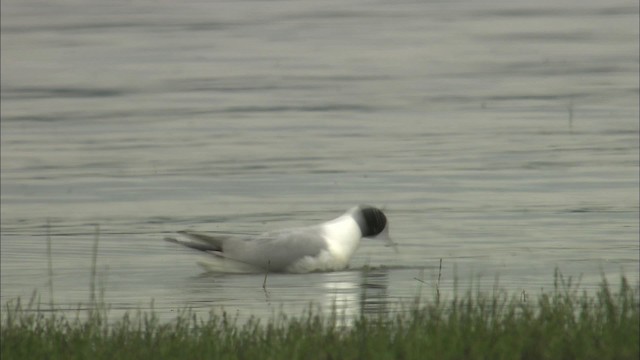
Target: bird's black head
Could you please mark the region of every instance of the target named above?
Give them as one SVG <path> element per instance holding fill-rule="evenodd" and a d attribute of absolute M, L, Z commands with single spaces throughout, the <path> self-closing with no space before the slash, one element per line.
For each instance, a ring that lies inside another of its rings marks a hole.
<path fill-rule="evenodd" d="M 378 235 L 386 228 L 387 224 L 387 219 L 384 213 L 380 209 L 370 206 L 365 205 L 361 205 L 359 208 L 361 216 L 361 221 L 358 221 L 363 237 L 374 236 Z"/>

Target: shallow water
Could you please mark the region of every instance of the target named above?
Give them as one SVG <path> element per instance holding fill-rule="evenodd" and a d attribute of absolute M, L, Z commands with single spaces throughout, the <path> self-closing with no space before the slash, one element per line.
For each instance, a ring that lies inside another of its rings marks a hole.
<path fill-rule="evenodd" d="M 151 306 L 167 318 L 186 306 L 204 313 L 222 308 L 241 317 L 267 317 L 281 310 L 296 315 L 311 303 L 351 314 L 384 312 L 397 304 L 434 293 L 442 257 L 441 291 L 471 286 L 491 290 L 496 280 L 508 291 L 532 293 L 552 288 L 554 267 L 592 289 L 605 273 L 614 284 L 623 273 L 636 285 L 639 277 L 638 3 L 629 1 L 547 1 L 525 4 L 502 1 L 414 2 L 390 3 L 370 1 L 310 2 L 124 2 L 2 1 L 1 303 L 38 292 L 44 305 L 49 303 L 47 232 L 51 239 L 55 307 L 68 311 L 90 301 L 93 238 L 99 237 L 96 282 L 113 314 Z M 398 254 L 378 242 L 364 241 L 347 271 L 299 275 L 270 274 L 263 290 L 264 275 L 207 276 L 195 263 L 202 257 L 161 239 L 180 230 L 252 233 L 325 221 L 360 203 L 383 206 L 390 220 L 392 237 L 400 245 Z"/>

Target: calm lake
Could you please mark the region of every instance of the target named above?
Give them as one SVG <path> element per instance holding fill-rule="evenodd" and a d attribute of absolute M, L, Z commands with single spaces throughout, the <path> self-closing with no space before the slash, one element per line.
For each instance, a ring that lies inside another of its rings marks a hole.
<path fill-rule="evenodd" d="M 171 319 L 178 310 L 189 307 L 202 314 L 224 310 L 241 318 L 269 318 L 275 313 L 298 315 L 312 303 L 324 311 L 334 306 L 347 315 L 384 312 L 419 295 L 433 296 L 442 258 L 440 290 L 449 295 L 454 288 L 491 291 L 495 284 L 514 294 L 552 290 L 555 267 L 589 291 L 606 278 L 617 286 L 623 273 L 635 287 L 639 280 L 639 10 L 637 1 L 404 1 L 124 1 L 2 0 L 1 19 L 1 304 L 19 297 L 26 302 L 36 290 L 43 307 L 48 309 L 52 282 L 54 307 L 62 312 L 86 306 L 91 296 L 93 239 L 99 238 L 94 284 L 114 316 L 152 306 L 162 318 Z M 347 271 L 298 275 L 270 274 L 263 290 L 264 275 L 210 275 L 196 264 L 203 256 L 161 239 L 181 230 L 246 234 L 314 224 L 334 218 L 358 203 L 384 207 L 398 253 L 376 241 L 363 241 Z"/>

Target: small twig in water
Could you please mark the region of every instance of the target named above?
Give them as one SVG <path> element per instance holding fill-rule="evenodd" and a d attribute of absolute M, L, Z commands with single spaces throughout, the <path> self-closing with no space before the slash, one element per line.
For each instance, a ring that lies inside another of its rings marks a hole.
<path fill-rule="evenodd" d="M 269 271 L 270 264 L 270 260 L 268 260 L 267 267 L 263 283 L 263 288 L 266 292 L 266 286 L 267 278 Z"/>
<path fill-rule="evenodd" d="M 46 230 L 47 244 L 48 269 L 49 280 L 50 302 L 50 307 L 52 311 L 54 308 L 53 273 L 52 260 L 52 248 L 50 230 L 50 220 L 51 219 L 47 218 Z"/>
<path fill-rule="evenodd" d="M 439 304 L 440 298 L 440 292 L 439 288 L 440 284 L 442 269 L 442 258 L 440 258 L 439 267 L 438 279 L 436 285 L 436 291 L 437 301 Z"/>
<path fill-rule="evenodd" d="M 424 266 L 420 271 L 420 277 L 414 277 L 414 279 L 421 283 L 420 284 L 417 290 L 417 293 L 415 298 L 416 304 L 417 305 L 419 305 L 420 300 L 422 296 L 423 285 L 421 284 L 425 284 L 427 283 L 423 280 L 424 278 Z"/>
<path fill-rule="evenodd" d="M 100 229 L 97 223 L 95 227 L 96 229 L 93 246 L 92 253 L 92 265 L 91 276 L 90 287 L 91 295 L 90 293 L 91 301 L 91 305 L 96 305 L 95 286 L 96 271 L 97 261 L 97 257 L 99 238 Z"/>

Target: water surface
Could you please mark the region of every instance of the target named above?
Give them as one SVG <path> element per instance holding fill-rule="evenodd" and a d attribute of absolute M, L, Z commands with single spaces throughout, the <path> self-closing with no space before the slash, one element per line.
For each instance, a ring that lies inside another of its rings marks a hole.
<path fill-rule="evenodd" d="M 96 283 L 114 313 L 153 306 L 167 318 L 186 306 L 203 313 L 224 309 L 241 317 L 267 317 L 281 310 L 296 315 L 311 303 L 326 309 L 334 306 L 349 315 L 383 312 L 418 295 L 432 296 L 442 258 L 441 289 L 447 293 L 455 284 L 491 290 L 497 275 L 500 285 L 515 294 L 552 288 L 554 267 L 592 289 L 604 273 L 614 284 L 623 273 L 636 285 L 639 277 L 638 3 L 629 1 L 545 1 L 528 4 L 499 1 L 410 2 L 394 3 L 358 0 L 327 2 L 171 2 L 139 1 L 123 3 L 7 0 L 2 2 L 1 302 L 38 293 L 44 305 L 49 303 L 47 232 L 51 240 L 55 307 L 70 310 L 89 302 L 93 238 L 99 237 Z M 269 274 L 265 293 L 263 275 L 210 276 L 195 265 L 200 256 L 161 239 L 182 229 L 249 234 L 329 220 L 361 202 L 384 207 L 391 223 L 391 234 L 400 247 L 397 254 L 380 243 L 364 241 L 347 271 L 301 275 Z"/>

